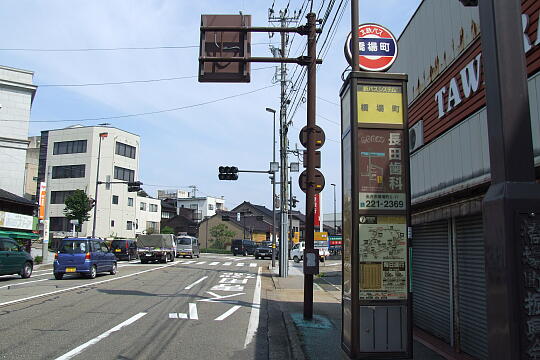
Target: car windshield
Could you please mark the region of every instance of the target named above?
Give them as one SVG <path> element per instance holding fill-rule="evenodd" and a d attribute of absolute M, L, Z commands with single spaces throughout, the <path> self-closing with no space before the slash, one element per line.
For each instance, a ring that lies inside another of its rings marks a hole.
<path fill-rule="evenodd" d="M 271 247 L 271 242 L 263 242 L 259 245 L 262 247 Z"/>
<path fill-rule="evenodd" d="M 191 245 L 191 238 L 182 237 L 177 239 L 177 244 L 180 245 Z"/>
<path fill-rule="evenodd" d="M 59 253 L 76 254 L 85 253 L 89 251 L 86 240 L 64 240 L 59 250 Z"/>
<path fill-rule="evenodd" d="M 114 249 L 118 248 L 122 248 L 126 246 L 126 240 L 113 240 L 111 244 L 111 248 Z"/>

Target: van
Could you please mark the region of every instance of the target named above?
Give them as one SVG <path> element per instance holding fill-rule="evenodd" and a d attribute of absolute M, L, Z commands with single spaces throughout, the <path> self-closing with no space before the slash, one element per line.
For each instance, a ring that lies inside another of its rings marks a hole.
<path fill-rule="evenodd" d="M 256 247 L 255 243 L 252 241 L 247 239 L 241 240 L 243 239 L 237 239 L 232 241 L 231 247 L 231 251 L 234 256 L 239 255 L 247 256 L 248 255 L 253 255 L 255 251 Z"/>
<path fill-rule="evenodd" d="M 176 253 L 176 258 L 181 256 L 183 257 L 190 256 L 192 259 L 195 255 L 198 259 L 200 256 L 200 245 L 198 239 L 194 237 L 188 236 L 178 236 L 176 239 L 177 248 Z"/>
<path fill-rule="evenodd" d="M 111 246 L 111 250 L 114 254 L 118 260 L 124 260 L 130 261 L 138 258 L 138 254 L 136 241 L 133 239 L 117 239 L 112 241 Z"/>

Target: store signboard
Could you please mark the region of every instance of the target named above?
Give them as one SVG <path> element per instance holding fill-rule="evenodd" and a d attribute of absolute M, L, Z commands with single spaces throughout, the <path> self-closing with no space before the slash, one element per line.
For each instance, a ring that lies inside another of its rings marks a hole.
<path fill-rule="evenodd" d="M 0 211 L 0 227 L 7 228 L 27 230 L 33 230 L 33 217 L 28 215 L 14 213 L 8 212 Z"/>

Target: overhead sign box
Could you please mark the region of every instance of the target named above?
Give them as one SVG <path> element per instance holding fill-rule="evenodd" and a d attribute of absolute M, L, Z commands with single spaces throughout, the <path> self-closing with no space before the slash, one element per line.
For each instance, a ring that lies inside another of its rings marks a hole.
<path fill-rule="evenodd" d="M 251 37 L 250 32 L 238 30 L 239 27 L 251 27 L 251 15 L 201 15 L 200 51 L 199 56 L 199 71 L 198 76 L 199 82 L 250 82 L 250 63 L 247 61 L 250 57 Z M 218 62 L 204 61 L 209 57 L 242 58 L 247 60 L 241 62 Z M 236 29 L 231 31 L 217 30 L 211 30 L 206 27 L 230 27 Z"/>

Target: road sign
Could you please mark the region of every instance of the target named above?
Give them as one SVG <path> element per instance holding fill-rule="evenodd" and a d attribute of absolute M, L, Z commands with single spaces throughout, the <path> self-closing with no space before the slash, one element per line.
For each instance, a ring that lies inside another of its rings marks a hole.
<path fill-rule="evenodd" d="M 397 57 L 398 53 L 398 47 L 396 39 L 392 33 L 386 28 L 377 24 L 364 24 L 359 26 L 358 30 L 358 34 L 356 38 L 359 42 L 359 65 L 362 70 L 367 71 L 385 71 L 393 64 Z M 350 33 L 345 44 L 345 54 L 349 63 L 352 64 L 352 45 L 353 37 Z"/>
<path fill-rule="evenodd" d="M 315 169 L 314 184 L 315 194 L 320 193 L 324 188 L 325 184 L 325 180 L 323 175 L 319 170 Z M 307 191 L 307 170 L 304 170 L 301 174 L 299 178 L 299 185 L 301 189 L 304 193 Z"/>
<path fill-rule="evenodd" d="M 315 125 L 315 132 L 314 130 L 315 138 L 315 148 L 318 149 L 322 147 L 324 145 L 325 141 L 325 134 L 323 130 L 319 126 Z M 304 126 L 300 132 L 299 137 L 300 141 L 303 146 L 307 148 L 307 126 Z"/>

